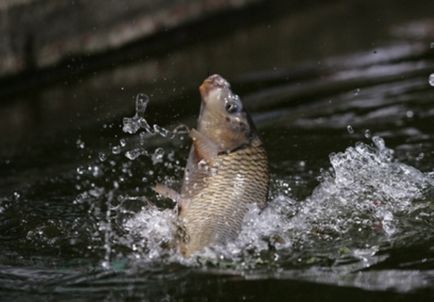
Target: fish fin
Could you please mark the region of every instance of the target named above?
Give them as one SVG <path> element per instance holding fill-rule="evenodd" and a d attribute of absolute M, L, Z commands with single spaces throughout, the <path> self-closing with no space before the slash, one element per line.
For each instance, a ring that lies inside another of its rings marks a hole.
<path fill-rule="evenodd" d="M 180 195 L 179 193 L 172 189 L 164 185 L 160 184 L 156 184 L 152 189 L 157 193 L 164 197 L 168 198 L 178 203 L 181 200 Z"/>
<path fill-rule="evenodd" d="M 193 128 L 190 132 L 190 137 L 191 137 L 193 141 L 194 151 L 199 161 L 203 159 L 204 160 L 211 166 L 215 158 L 218 154 L 218 146 L 207 137 L 195 129 Z"/>

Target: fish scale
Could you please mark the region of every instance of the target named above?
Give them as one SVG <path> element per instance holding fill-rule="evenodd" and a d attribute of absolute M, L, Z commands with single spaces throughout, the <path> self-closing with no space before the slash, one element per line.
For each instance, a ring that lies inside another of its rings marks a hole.
<path fill-rule="evenodd" d="M 256 203 L 261 206 L 265 205 L 268 189 L 268 164 L 267 157 L 262 145 L 245 147 L 234 152 L 218 155 L 216 162 L 217 172 L 205 178 L 203 189 L 189 200 L 187 209 L 181 210 L 180 217 L 186 235 L 180 245 L 181 251 L 186 256 L 211 244 L 227 242 L 236 238 L 241 228 L 241 224 L 248 209 L 247 204 Z"/>

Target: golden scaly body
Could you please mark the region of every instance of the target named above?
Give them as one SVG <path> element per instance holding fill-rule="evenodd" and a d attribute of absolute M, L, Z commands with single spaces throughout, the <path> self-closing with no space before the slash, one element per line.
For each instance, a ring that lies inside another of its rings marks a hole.
<path fill-rule="evenodd" d="M 221 243 L 235 239 L 240 231 L 242 222 L 247 211 L 247 204 L 256 203 L 260 206 L 265 206 L 268 188 L 268 163 L 266 154 L 259 140 L 255 144 L 246 146 L 233 152 L 218 155 L 214 165 L 216 171 L 201 179 L 201 183 L 197 185 L 199 189 L 186 200 L 186 208 L 181 210 L 180 216 L 183 229 L 185 235 L 180 244 L 181 252 L 188 257 L 192 253 L 212 244 Z"/>
<path fill-rule="evenodd" d="M 200 112 L 196 129 L 191 129 L 189 134 L 192 139 L 192 145 L 183 180 L 181 192 L 177 192 L 163 185 L 156 185 L 155 191 L 177 202 L 179 211 L 179 235 L 178 247 L 181 253 L 186 257 L 205 248 L 218 244 L 223 244 L 236 238 L 240 231 L 249 204 L 254 203 L 261 207 L 265 207 L 268 190 L 269 175 L 267 157 L 252 120 L 243 106 L 239 96 L 233 93 L 228 82 L 219 75 L 215 74 L 205 79 L 199 88 L 202 100 Z"/>

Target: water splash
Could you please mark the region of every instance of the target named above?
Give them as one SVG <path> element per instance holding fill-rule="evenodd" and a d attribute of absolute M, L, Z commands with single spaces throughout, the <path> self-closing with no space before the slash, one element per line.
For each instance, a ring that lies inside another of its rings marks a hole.
<path fill-rule="evenodd" d="M 393 159 L 393 150 L 387 148 L 380 137 L 372 137 L 373 147 L 359 142 L 355 147 L 349 147 L 344 153 L 330 154 L 331 169 L 322 175 L 320 184 L 306 201 L 297 217 L 297 226 L 308 226 L 315 225 L 318 234 L 324 234 L 330 238 L 340 238 L 348 233 L 350 237 L 370 236 L 377 233 L 384 241 L 399 232 L 400 220 L 394 216 L 410 213 L 416 207 L 411 203 L 415 200 L 422 199 L 427 189 L 433 186 L 433 180 L 423 173 L 412 167 L 399 162 Z"/>
<path fill-rule="evenodd" d="M 157 261 L 161 261 L 164 255 L 170 255 L 171 250 L 170 249 L 175 239 L 174 236 L 174 232 L 176 217 L 175 213 L 171 210 L 167 209 L 163 210 L 153 206 L 150 206 L 136 215 L 131 219 L 125 221 L 124 225 L 125 229 L 134 240 L 131 245 L 132 253 L 133 258 L 148 262 Z"/>
<path fill-rule="evenodd" d="M 182 141 L 185 135 L 189 133 L 189 128 L 185 125 L 182 124 L 177 126 L 172 130 L 166 128 L 156 124 L 150 125 L 144 115 L 150 98 L 144 94 L 138 94 L 136 97 L 136 111 L 134 117 L 125 117 L 123 120 L 123 132 L 130 134 L 135 134 L 139 131 L 139 145 L 128 146 L 129 143 L 124 139 L 119 140 L 119 145 L 114 146 L 112 149 L 112 154 L 118 154 L 122 153 L 122 150 L 126 150 L 124 153 L 125 157 L 132 161 L 143 155 L 151 157 L 155 166 L 156 161 L 162 161 L 162 156 L 164 153 L 164 149 L 160 148 L 157 150 L 163 151 L 161 155 L 155 154 L 150 154 L 146 149 L 146 144 L 152 136 L 158 135 L 163 138 L 171 141 L 178 138 Z M 139 130 L 144 130 L 140 132 Z"/>
<path fill-rule="evenodd" d="M 191 259 L 183 259 L 174 248 L 176 240 L 176 215 L 173 210 L 173 203 L 157 199 L 150 187 L 157 182 L 174 183 L 181 178 L 185 156 L 178 154 L 179 146 L 170 148 L 161 144 L 161 139 L 172 141 L 176 137 L 182 138 L 188 131 L 187 126 L 181 125 L 172 130 L 156 125 L 149 125 L 144 116 L 149 99 L 142 94 L 136 97 L 136 114 L 131 118 L 124 118 L 123 132 L 136 135 L 131 139 L 122 137 L 110 152 L 98 152 L 96 163 L 77 168 L 77 178 L 80 182 L 80 190 L 85 190 L 76 201 L 77 205 L 87 203 L 91 204 L 89 212 L 97 220 L 98 231 L 94 236 L 102 245 L 102 267 L 109 268 L 112 262 L 126 257 L 136 263 L 159 263 L 166 261 L 190 265 L 225 266 L 244 269 L 266 266 L 286 267 L 356 263 L 356 268 L 368 267 L 385 258 L 378 255 L 384 246 L 397 242 L 409 233 L 416 220 L 419 228 L 431 230 L 434 223 L 434 218 L 427 202 L 422 202 L 427 193 L 434 185 L 433 177 L 395 159 L 393 150 L 386 146 L 383 139 L 366 131 L 365 137 L 372 140 L 371 144 L 359 143 L 339 153 L 330 154 L 330 169 L 320 172 L 319 184 L 309 197 L 304 200 L 295 200 L 292 196 L 292 188 L 283 180 L 277 178 L 267 209 L 261 210 L 253 204 L 249 209 L 238 239 L 225 245 L 207 248 Z M 157 144 L 151 145 L 150 141 L 156 134 L 160 139 Z M 350 125 L 347 130 L 351 134 L 355 132 Z M 304 168 L 306 162 L 300 162 L 300 168 Z M 142 156 L 142 161 L 135 160 Z"/>
<path fill-rule="evenodd" d="M 127 117 L 123 119 L 123 132 L 135 135 L 131 137 L 122 137 L 106 149 L 87 156 L 94 159 L 91 163 L 77 167 L 75 177 L 76 181 L 75 188 L 78 192 L 73 204 L 82 207 L 87 206 L 90 219 L 95 223 L 94 228 L 89 232 L 91 239 L 89 245 L 100 256 L 102 269 L 112 269 L 113 263 L 122 258 L 142 258 L 153 262 L 157 256 L 169 255 L 174 252 L 166 246 L 170 240 L 162 245 L 162 238 L 167 238 L 174 220 L 172 211 L 166 208 L 173 208 L 173 204 L 157 200 L 151 188 L 156 183 L 169 183 L 179 178 L 182 171 L 185 154 L 178 154 L 186 151 L 182 150 L 183 139 L 189 130 L 185 125 L 178 125 L 172 131 L 156 124 L 150 125 L 145 118 L 145 114 L 149 99 L 145 94 L 139 94 L 136 98 L 135 107 L 136 111 L 133 117 Z M 140 234 L 147 237 L 138 239 L 135 230 L 141 230 Z M 150 221 L 152 226 L 144 222 L 145 219 Z"/>
<path fill-rule="evenodd" d="M 149 99 L 147 95 L 141 93 L 136 96 L 136 112 L 134 116 L 130 118 L 126 117 L 123 120 L 123 128 L 122 128 L 125 133 L 134 134 L 140 129 L 143 128 L 147 132 L 151 132 L 151 128 L 144 117 L 144 114 L 146 110 Z"/>
<path fill-rule="evenodd" d="M 173 261 L 194 265 L 230 266 L 238 268 L 250 268 L 265 265 L 270 266 L 297 265 L 302 265 L 332 261 L 337 264 L 356 261 L 358 269 L 370 266 L 385 258 L 377 255 L 383 245 L 399 241 L 414 221 L 429 215 L 430 219 L 425 227 L 432 228 L 434 218 L 429 209 L 429 203 L 415 202 L 423 199 L 427 191 L 434 186 L 434 180 L 431 176 L 394 159 L 392 150 L 387 148 L 382 138 L 373 136 L 373 145 L 359 143 L 343 152 L 330 155 L 331 168 L 320 175 L 320 184 L 306 200 L 298 201 L 288 196 L 288 188 L 278 187 L 267 208 L 262 210 L 251 204 L 238 239 L 225 245 L 208 248 L 198 254 L 195 260 L 182 260 L 166 243 L 175 239 L 173 224 L 176 217 L 171 210 L 147 209 L 125 223 L 130 231 L 140 238 L 134 243 L 140 245 L 140 252 L 134 254 L 136 258 L 146 261 L 159 259 L 171 256 Z"/>
<path fill-rule="evenodd" d="M 184 125 L 179 125 L 172 131 L 165 128 L 156 124 L 150 125 L 147 121 L 144 116 L 147 106 L 149 102 L 149 97 L 143 93 L 139 93 L 136 97 L 136 111 L 134 117 L 124 117 L 123 122 L 123 132 L 130 134 L 135 134 L 141 129 L 143 129 L 145 134 L 154 135 L 159 135 L 165 138 L 173 139 L 175 136 L 188 133 L 188 127 Z"/>
<path fill-rule="evenodd" d="M 77 138 L 76 144 L 78 149 L 83 149 L 85 148 L 85 144 L 84 141 L 83 141 L 79 138 L 78 140 Z"/>
<path fill-rule="evenodd" d="M 372 135 L 370 129 L 366 129 L 364 132 L 364 136 L 366 139 L 370 139 Z"/>

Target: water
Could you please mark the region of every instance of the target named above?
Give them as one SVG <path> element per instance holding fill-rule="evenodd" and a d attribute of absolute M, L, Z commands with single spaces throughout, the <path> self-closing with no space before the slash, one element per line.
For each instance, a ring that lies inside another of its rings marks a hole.
<path fill-rule="evenodd" d="M 191 300 L 257 300 L 344 301 L 429 300 L 434 297 L 434 147 L 434 89 L 427 80 L 434 70 L 434 59 L 429 37 L 416 36 L 425 23 L 411 23 L 412 19 L 401 13 L 382 19 L 372 11 L 349 27 L 342 26 L 352 5 L 315 8 L 300 14 L 300 20 L 291 15 L 251 26 L 190 48 L 176 50 L 170 56 L 116 68 L 82 78 L 75 83 L 57 84 L 27 95 L 20 95 L 1 110 L 0 187 L 0 292 L 3 300 L 105 300 L 109 301 L 136 300 L 174 301 Z M 189 148 L 188 129 L 194 127 L 199 108 L 198 85 L 209 69 L 226 76 L 251 112 L 269 155 L 272 175 L 268 207 L 262 212 L 254 206 L 250 207 L 238 239 L 226 245 L 208 248 L 191 259 L 183 259 L 173 248 L 174 203 L 155 194 L 150 187 L 156 183 L 165 183 L 175 188 L 179 187 Z M 325 15 L 332 21 L 330 27 L 318 26 L 318 36 L 337 40 L 305 39 L 312 34 L 302 20 L 322 20 Z M 430 1 L 419 12 L 415 6 L 407 14 L 421 19 Z M 379 20 L 383 26 L 373 25 L 376 30 L 365 32 L 370 20 Z M 69 107 L 61 112 L 60 99 Z M 206 65 L 208 57 L 221 58 Z M 343 44 L 342 36 L 355 40 Z M 271 44 L 277 47 L 256 47 Z"/>
<path fill-rule="evenodd" d="M 434 72 L 432 75 L 431 73 L 428 80 L 430 85 L 434 87 Z"/>

